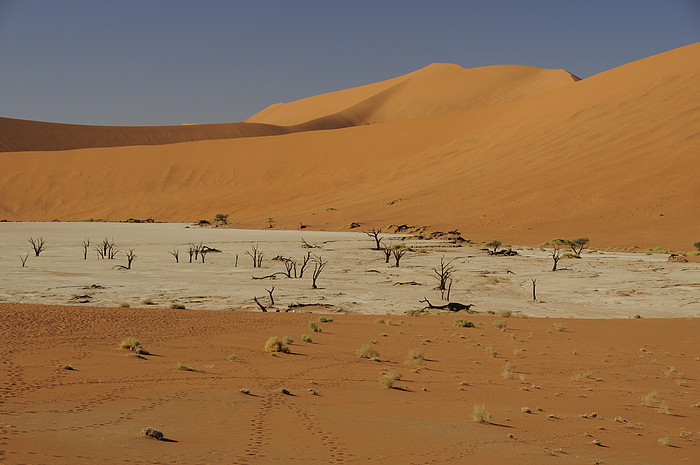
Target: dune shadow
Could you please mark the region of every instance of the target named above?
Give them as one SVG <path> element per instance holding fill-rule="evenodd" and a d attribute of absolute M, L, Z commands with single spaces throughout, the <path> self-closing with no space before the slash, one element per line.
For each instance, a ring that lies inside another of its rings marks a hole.
<path fill-rule="evenodd" d="M 165 437 L 160 439 L 161 442 L 176 443 L 180 441 L 178 441 L 173 439 L 167 438 L 166 439 Z"/>

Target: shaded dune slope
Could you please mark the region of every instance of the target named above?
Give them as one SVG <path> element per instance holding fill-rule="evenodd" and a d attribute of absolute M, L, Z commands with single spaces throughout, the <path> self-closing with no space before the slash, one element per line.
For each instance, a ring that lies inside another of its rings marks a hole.
<path fill-rule="evenodd" d="M 60 152 L 0 153 L 0 218 L 15 220 L 78 220 L 90 217 L 117 220 L 151 217 L 166 221 L 190 221 L 224 212 L 240 226 L 263 227 L 267 218 L 274 217 L 278 228 L 296 228 L 301 222 L 315 228 L 339 229 L 354 221 L 369 225 L 405 224 L 428 225 L 435 229 L 460 228 L 465 236 L 475 239 L 497 239 L 518 244 L 536 244 L 554 236 L 590 236 L 598 247 L 611 245 L 666 246 L 688 250 L 700 229 L 700 176 L 700 44 L 694 44 L 616 68 L 572 84 L 497 104 L 396 121 L 327 131 L 301 132 L 273 137 L 253 137 L 163 145 L 85 149 Z"/>

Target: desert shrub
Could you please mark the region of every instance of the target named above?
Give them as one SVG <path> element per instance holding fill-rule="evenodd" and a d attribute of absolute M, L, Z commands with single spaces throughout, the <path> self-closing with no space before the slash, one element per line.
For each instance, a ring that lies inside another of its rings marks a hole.
<path fill-rule="evenodd" d="M 505 320 L 494 320 L 493 325 L 496 328 L 502 331 L 505 331 L 507 327 L 507 321 Z"/>
<path fill-rule="evenodd" d="M 564 331 L 566 328 L 565 324 L 559 322 L 555 322 L 552 326 L 554 327 L 556 331 Z"/>
<path fill-rule="evenodd" d="M 508 361 L 504 364 L 504 368 L 502 374 L 503 378 L 509 380 L 513 378 L 513 371 L 514 367 L 512 363 Z"/>
<path fill-rule="evenodd" d="M 422 313 L 422 311 L 420 310 L 409 310 L 404 313 L 410 316 L 420 316 Z"/>
<path fill-rule="evenodd" d="M 455 320 L 454 324 L 459 327 L 474 327 L 474 323 L 471 321 L 463 319 L 459 319 Z"/>
<path fill-rule="evenodd" d="M 670 407 L 668 405 L 664 400 L 659 407 L 659 411 L 665 414 L 670 415 L 671 413 Z"/>
<path fill-rule="evenodd" d="M 663 437 L 658 439 L 658 442 L 663 445 L 669 446 L 671 443 L 671 442 L 670 438 L 667 437 Z"/>
<path fill-rule="evenodd" d="M 160 431 L 153 428 L 148 427 L 148 428 L 143 429 L 140 433 L 141 436 L 147 437 L 158 440 L 162 440 L 164 438 L 164 434 Z"/>
<path fill-rule="evenodd" d="M 217 213 L 215 216 L 214 220 L 216 223 L 220 223 L 227 224 L 227 222 L 228 214 Z"/>
<path fill-rule="evenodd" d="M 655 401 L 657 396 L 657 392 L 655 391 L 651 391 L 651 392 L 647 394 L 642 397 L 642 405 L 647 406 L 652 406 Z"/>
<path fill-rule="evenodd" d="M 309 329 L 310 329 L 314 332 L 322 332 L 322 329 L 313 321 L 309 321 L 308 324 Z"/>
<path fill-rule="evenodd" d="M 182 362 L 177 362 L 176 367 L 176 369 L 183 371 L 195 372 L 199 371 L 198 369 Z"/>
<path fill-rule="evenodd" d="M 169 308 L 172 309 L 186 309 L 185 305 L 176 303 L 172 303 Z"/>
<path fill-rule="evenodd" d="M 238 391 L 241 393 L 245 395 L 249 395 L 250 394 L 250 390 L 246 388 L 242 388 Z"/>
<path fill-rule="evenodd" d="M 301 339 L 305 342 L 310 343 L 312 342 L 312 338 L 308 335 L 306 334 L 302 334 Z"/>
<path fill-rule="evenodd" d="M 369 359 L 378 357 L 380 353 L 369 344 L 365 344 L 358 349 L 357 353 L 361 358 L 365 358 Z"/>
<path fill-rule="evenodd" d="M 497 316 L 504 318 L 508 318 L 512 315 L 512 311 L 510 310 L 500 310 L 496 312 Z"/>
<path fill-rule="evenodd" d="M 230 361 L 235 361 L 237 359 L 237 355 L 233 354 L 231 354 L 227 356 L 227 360 Z"/>
<path fill-rule="evenodd" d="M 291 395 L 290 391 L 288 389 L 284 388 L 280 388 L 279 391 L 281 394 L 286 395 Z"/>
<path fill-rule="evenodd" d="M 382 324 L 386 323 L 384 322 L 386 321 L 382 318 L 377 318 L 375 321 L 375 323 Z"/>
<path fill-rule="evenodd" d="M 130 338 L 123 339 L 120 344 L 120 348 L 134 351 L 135 350 L 142 345 L 140 343 L 136 338 L 132 337 L 128 337 Z"/>
<path fill-rule="evenodd" d="M 318 318 L 318 321 L 322 323 L 329 323 L 334 321 L 332 317 L 331 317 L 322 316 Z"/>
<path fill-rule="evenodd" d="M 502 244 L 502 242 L 497 240 L 493 240 L 491 241 L 486 243 L 485 245 L 490 248 L 493 253 L 496 253 L 499 246 L 500 247 Z"/>
<path fill-rule="evenodd" d="M 289 353 L 290 351 L 288 347 L 281 341 L 277 337 L 273 336 L 268 338 L 264 346 L 264 350 L 269 353 Z"/>
<path fill-rule="evenodd" d="M 120 308 L 130 308 L 130 304 L 126 302 L 120 302 L 119 305 Z"/>
<path fill-rule="evenodd" d="M 66 370 L 70 371 L 74 370 L 74 369 L 71 364 L 65 364 L 61 365 L 61 367 Z"/>
<path fill-rule="evenodd" d="M 155 303 L 149 298 L 142 300 L 141 303 L 143 305 L 152 305 Z"/>
<path fill-rule="evenodd" d="M 409 361 L 418 364 L 423 364 L 425 360 L 425 357 L 422 351 L 415 349 L 411 349 L 413 350 L 410 350 L 408 355 L 409 359 Z"/>
<path fill-rule="evenodd" d="M 285 344 L 293 344 L 294 341 L 292 337 L 288 336 L 284 336 L 282 339 L 282 342 Z"/>
<path fill-rule="evenodd" d="M 379 382 L 389 389 L 393 388 L 395 382 L 402 378 L 402 374 L 395 372 L 389 372 L 384 374 L 379 378 Z"/>
<path fill-rule="evenodd" d="M 472 415 L 472 421 L 480 423 L 489 423 L 492 417 L 492 415 L 487 411 L 484 403 L 480 404 L 475 404 L 473 408 Z"/>
<path fill-rule="evenodd" d="M 692 245 L 700 252 L 700 241 L 696 242 Z"/>
<path fill-rule="evenodd" d="M 489 346 L 484 349 L 491 357 L 496 357 L 497 353 L 495 349 L 493 347 Z"/>

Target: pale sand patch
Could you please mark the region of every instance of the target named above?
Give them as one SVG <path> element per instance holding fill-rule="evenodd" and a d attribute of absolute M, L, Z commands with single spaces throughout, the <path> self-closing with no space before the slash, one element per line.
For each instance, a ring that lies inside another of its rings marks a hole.
<path fill-rule="evenodd" d="M 417 251 L 406 253 L 399 268 L 384 263 L 384 255 L 371 249 L 373 241 L 361 232 L 336 233 L 312 231 L 244 230 L 196 227 L 183 224 L 67 223 L 0 223 L 0 272 L 3 277 L 0 302 L 71 304 L 73 296 L 90 296 L 84 305 L 117 306 L 121 303 L 139 307 L 144 299 L 151 299 L 158 308 L 180 303 L 191 309 L 257 310 L 253 297 L 269 305 L 267 290 L 274 286 L 275 307 L 285 310 L 292 303 L 316 303 L 328 305 L 326 312 L 399 314 L 425 306 L 419 301 L 426 297 L 435 305 L 442 304 L 433 270 L 443 256 L 455 266 L 451 301 L 474 305 L 478 312 L 509 310 L 527 315 L 587 318 L 698 316 L 700 300 L 700 263 L 667 263 L 665 255 L 585 251 L 582 259 L 561 260 L 561 271 L 553 272 L 547 250 L 514 247 L 521 255 L 514 257 L 489 257 L 476 246 L 457 247 L 436 241 L 405 241 Z M 261 277 L 285 270 L 281 263 L 270 259 L 278 255 L 300 260 L 309 251 L 329 262 L 318 279 L 319 290 L 311 289 L 311 264 L 301 280 L 279 276 L 272 280 L 252 280 L 252 276 Z M 113 270 L 113 266 L 127 264 L 123 252 L 113 260 L 98 260 L 92 247 L 104 238 L 113 239 L 121 251 L 133 249 L 137 256 L 130 271 Z M 223 252 L 207 254 L 205 263 L 188 263 L 187 247 L 189 242 L 202 243 Z M 262 268 L 254 268 L 247 252 L 255 243 L 265 255 Z M 47 249 L 37 258 L 31 252 L 28 237 L 44 237 Z M 86 237 L 92 240 L 88 260 L 83 260 L 81 243 Z M 537 302 L 532 302 L 531 279 L 537 279 Z M 21 268 L 19 254 L 30 253 L 26 268 Z M 385 244 L 400 244 L 400 236 L 386 237 Z M 168 253 L 175 248 L 180 250 L 180 264 Z M 302 249 L 302 238 L 320 248 Z"/>

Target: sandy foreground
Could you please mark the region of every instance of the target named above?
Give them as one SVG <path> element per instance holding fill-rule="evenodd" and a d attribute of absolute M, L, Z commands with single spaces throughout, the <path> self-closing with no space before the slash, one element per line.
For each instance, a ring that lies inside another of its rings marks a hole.
<path fill-rule="evenodd" d="M 0 223 L 0 302 L 118 306 L 125 304 L 135 307 L 183 305 L 189 309 L 256 310 L 255 296 L 265 305 L 271 304 L 266 289 L 274 289 L 275 308 L 286 310 L 290 304 L 323 304 L 327 313 L 398 314 L 424 307 L 424 297 L 435 305 L 443 304 L 434 270 L 443 258 L 455 267 L 450 301 L 473 305 L 480 312 L 507 310 L 532 316 L 592 318 L 621 317 L 697 317 L 700 313 L 700 263 L 669 263 L 665 254 L 621 253 L 586 250 L 582 259 L 561 259 L 559 266 L 562 270 L 551 273 L 552 261 L 546 249 L 514 247 L 520 255 L 513 257 L 489 257 L 478 244 L 459 247 L 440 241 L 403 241 L 415 250 L 406 254 L 396 269 L 393 259 L 387 264 L 382 252 L 372 250 L 374 240 L 362 233 L 338 233 L 307 231 L 261 231 L 214 228 L 205 229 L 183 224 L 65 223 Z M 328 262 L 317 282 L 319 289 L 311 289 L 311 263 L 300 280 L 280 275 L 285 269 L 282 263 L 271 259 L 279 255 L 297 260 L 299 269 L 307 252 Z M 223 251 L 206 255 L 205 262 L 189 263 L 187 248 L 192 241 Z M 115 242 L 121 251 L 113 260 L 99 260 L 93 247 L 106 238 Z M 35 258 L 28 240 L 41 237 L 46 241 L 45 251 Z M 264 254 L 262 268 L 253 268 L 249 252 L 254 245 Z M 129 271 L 113 269 L 126 263 L 125 252 L 131 250 L 137 255 Z M 87 260 L 83 260 L 82 241 L 88 237 L 91 242 Z M 400 236 L 386 236 L 384 244 L 401 244 Z M 532 300 L 532 279 L 536 280 L 537 301 Z M 180 250 L 179 264 L 169 252 Z M 302 239 L 318 248 L 302 248 Z M 22 267 L 20 257 L 28 254 L 26 267 Z M 275 279 L 252 279 L 275 274 Z"/>
<path fill-rule="evenodd" d="M 110 463 L 263 464 L 478 463 L 667 464 L 696 463 L 700 433 L 698 384 L 700 361 L 697 340 L 700 325 L 697 319 L 559 319 L 458 315 L 395 316 L 380 322 L 372 315 L 333 315 L 333 322 L 321 323 L 313 313 L 273 313 L 0 304 L 0 332 L 5 343 L 0 348 L 0 459 L 9 464 Z M 292 336 L 291 353 L 271 356 L 262 349 L 269 336 Z M 137 356 L 117 346 L 127 336 L 135 336 L 152 355 Z M 492 417 L 487 424 L 472 421 L 473 406 L 483 404 Z M 377 380 L 387 371 L 403 374 L 391 390 Z M 167 440 L 161 442 L 138 435 L 147 426 L 163 431 Z M 356 352 L 365 343 L 378 352 L 378 361 L 360 358 Z M 454 326 L 455 318 L 467 318 L 475 323 L 474 329 Z M 323 332 L 312 333 L 307 322 L 316 321 Z M 410 359 L 411 350 L 421 351 L 424 361 Z M 505 331 L 495 328 L 493 321 L 506 320 Z M 177 370 L 180 361 L 198 371 Z M 312 342 L 302 342 L 301 334 L 310 335 Z"/>
<path fill-rule="evenodd" d="M 436 242 L 415 242 L 398 269 L 384 263 L 382 253 L 370 250 L 371 238 L 359 233 L 201 229 L 182 224 L 2 223 L 0 227 L 0 338 L 0 462 L 11 464 L 113 463 L 254 464 L 485 463 L 661 464 L 694 463 L 699 454 L 700 364 L 698 305 L 699 264 L 666 262 L 666 256 L 589 251 L 580 259 L 559 262 L 566 270 L 551 273 L 551 259 L 541 249 L 519 248 L 521 256 L 492 258 L 475 246 L 455 247 Z M 451 300 L 474 304 L 479 314 L 437 312 L 410 317 L 404 311 L 422 308 L 422 297 L 443 305 L 432 272 L 442 257 L 456 265 Z M 269 260 L 279 254 L 299 258 L 309 250 L 329 262 L 313 291 L 310 278 L 259 280 L 250 278 L 284 270 L 279 262 Z M 126 262 L 123 253 L 113 260 L 98 260 L 92 250 L 84 261 L 80 242 L 88 236 L 93 244 L 106 237 L 138 255 L 129 271 L 111 269 Z M 267 290 L 274 286 L 275 307 L 284 310 L 292 303 L 319 303 L 296 312 L 259 312 L 252 297 L 269 306 Z M 200 241 L 223 252 L 208 254 L 204 263 L 187 263 L 187 243 Z M 21 268 L 19 255 L 31 250 L 26 238 L 42 236 L 47 250 Z M 289 353 L 268 354 L 263 347 L 270 336 L 293 338 Z M 118 346 L 127 337 L 136 337 L 151 355 L 137 355 Z M 246 251 L 255 243 L 265 254 L 262 267 L 254 269 Z M 483 404 L 492 417 L 485 424 L 472 421 L 473 406 Z M 165 442 L 138 435 L 147 426 L 164 432 Z M 378 378 L 391 372 L 402 374 L 390 390 Z M 375 361 L 357 356 L 363 344 L 377 351 Z M 538 301 L 532 302 L 530 279 L 538 279 Z M 456 319 L 470 320 L 475 327 L 457 327 Z M 180 248 L 180 264 L 167 252 Z M 319 249 L 300 248 L 302 238 Z M 487 314 L 510 309 L 512 316 Z M 180 362 L 196 371 L 179 370 Z M 313 333 L 310 320 L 322 329 Z M 174 302 L 187 309 L 169 309 Z"/>

